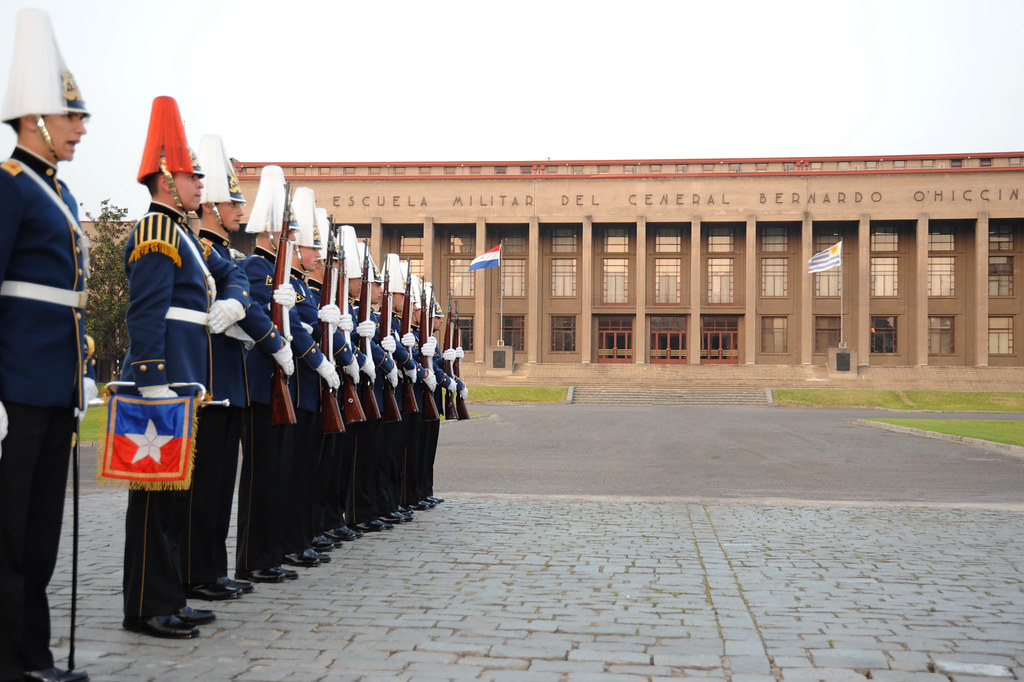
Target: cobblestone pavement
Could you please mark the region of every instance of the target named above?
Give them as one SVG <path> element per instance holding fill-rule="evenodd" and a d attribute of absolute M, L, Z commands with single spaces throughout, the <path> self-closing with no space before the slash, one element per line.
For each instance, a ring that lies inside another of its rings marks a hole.
<path fill-rule="evenodd" d="M 478 680 L 538 682 L 689 680 L 836 682 L 863 680 L 972 682 L 1024 678 L 1024 505 L 1016 503 L 929 506 L 916 503 L 699 501 L 668 497 L 581 495 L 529 495 L 450 492 L 439 486 L 447 502 L 388 532 L 368 535 L 333 552 L 334 562 L 301 572 L 300 580 L 263 586 L 238 601 L 213 603 L 218 618 L 194 641 L 157 640 L 121 630 L 121 569 L 125 491 L 91 490 L 83 494 L 76 664 L 97 680 Z M 66 662 L 70 590 L 69 531 L 51 592 L 57 663 Z"/>

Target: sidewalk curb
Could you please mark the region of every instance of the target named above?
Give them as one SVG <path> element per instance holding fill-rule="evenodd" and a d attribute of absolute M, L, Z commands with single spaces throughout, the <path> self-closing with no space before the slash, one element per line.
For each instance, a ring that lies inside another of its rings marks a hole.
<path fill-rule="evenodd" d="M 1007 456 L 1024 459 L 1024 447 L 967 437 L 941 433 L 864 419 L 858 419 L 855 423 L 875 428 L 925 437 L 961 443 L 985 449 L 994 450 Z"/>

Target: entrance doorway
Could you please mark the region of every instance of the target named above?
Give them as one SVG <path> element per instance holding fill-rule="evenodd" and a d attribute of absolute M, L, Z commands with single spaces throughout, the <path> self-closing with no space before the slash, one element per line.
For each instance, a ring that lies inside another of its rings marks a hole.
<path fill-rule="evenodd" d="M 701 322 L 701 362 L 709 364 L 738 364 L 739 359 L 738 342 L 739 316 L 703 316 Z"/>
<path fill-rule="evenodd" d="M 632 361 L 633 318 L 628 316 L 598 316 L 597 362 L 610 363 L 627 363 Z"/>
<path fill-rule="evenodd" d="M 653 316 L 649 319 L 651 324 L 650 341 L 650 363 L 685 363 L 687 355 L 687 345 L 686 338 L 687 316 Z"/>

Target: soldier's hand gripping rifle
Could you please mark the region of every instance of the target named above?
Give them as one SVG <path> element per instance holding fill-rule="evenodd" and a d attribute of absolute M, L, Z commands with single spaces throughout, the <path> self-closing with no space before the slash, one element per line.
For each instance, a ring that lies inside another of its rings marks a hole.
<path fill-rule="evenodd" d="M 451 294 L 449 291 L 448 302 L 448 308 L 443 339 L 443 345 L 445 353 L 450 349 L 454 349 L 453 336 L 452 305 Z M 444 393 L 444 412 L 446 420 L 453 420 L 457 419 L 455 396 L 456 391 L 449 390 L 446 386 Z M 454 377 L 453 360 L 445 359 L 445 373 L 450 377 Z"/>
<path fill-rule="evenodd" d="M 360 307 L 359 314 L 361 323 L 371 319 L 371 289 L 369 244 L 365 243 L 364 258 L 360 297 Z M 374 381 L 362 373 L 360 380 L 360 395 L 362 408 L 367 419 L 378 419 L 382 417 L 374 395 Z M 364 338 L 363 343 L 363 351 L 366 357 L 372 362 L 371 338 Z"/>
<path fill-rule="evenodd" d="M 346 371 L 341 373 L 342 383 L 339 396 L 339 401 L 343 414 L 345 424 L 365 422 L 366 416 L 361 405 L 355 381 Z M 338 248 L 338 258 L 342 272 L 340 278 L 339 286 L 335 289 L 336 297 L 336 303 L 343 315 L 349 315 L 349 281 L 347 272 L 344 246 L 340 232 L 336 235 L 335 242 Z"/>
<path fill-rule="evenodd" d="M 405 289 L 405 295 L 401 314 L 399 335 L 403 338 L 411 332 L 412 314 L 412 273 L 410 268 L 407 273 Z M 406 380 L 402 382 L 402 412 L 406 414 L 411 413 L 419 413 L 419 408 L 415 396 L 413 384 L 412 380 Z"/>
<path fill-rule="evenodd" d="M 380 313 L 380 320 L 376 341 L 380 346 L 385 337 L 391 334 L 392 312 L 392 300 L 390 294 L 390 284 L 387 259 L 385 260 L 383 278 L 384 279 Z M 395 388 L 386 378 L 383 384 L 383 410 L 382 419 L 386 422 L 401 421 L 401 413 L 395 395 Z M 385 350 L 386 355 L 394 362 L 392 354 Z"/>
<path fill-rule="evenodd" d="M 429 309 L 429 302 L 426 298 L 425 285 L 420 308 L 420 332 L 419 347 L 420 351 L 419 358 L 421 366 L 429 373 L 433 371 L 433 358 L 425 356 L 423 349 L 432 334 L 432 313 Z M 433 393 L 428 386 L 424 385 L 423 392 L 423 403 L 422 414 L 423 421 L 438 421 L 440 417 Z"/>
<path fill-rule="evenodd" d="M 455 400 L 456 406 L 456 413 L 459 420 L 469 419 L 470 417 L 466 403 L 461 393 L 457 393 Z M 458 324 L 459 320 L 458 302 L 456 299 L 454 313 L 454 326 L 453 330 L 455 347 L 459 350 L 462 346 L 461 341 L 462 335 L 462 331 Z M 453 363 L 453 367 L 454 373 L 458 381 L 462 381 L 461 368 L 461 357 L 457 356 Z"/>
<path fill-rule="evenodd" d="M 283 368 L 275 363 L 271 384 L 271 423 L 276 425 L 285 424 L 293 424 L 297 422 L 295 411 L 288 386 L 288 381 Z M 288 282 L 290 277 L 292 253 L 290 235 L 291 227 L 290 182 L 285 187 L 284 213 L 282 227 L 277 249 L 273 282 L 274 290 Z M 279 329 L 285 342 L 290 344 L 292 339 L 289 318 L 289 311 L 271 299 L 271 315 L 273 324 Z"/>
<path fill-rule="evenodd" d="M 335 390 L 324 380 L 321 385 L 320 407 L 321 415 L 321 427 L 323 433 L 343 433 L 345 429 Z M 334 242 L 334 232 L 327 226 L 328 249 L 324 269 L 323 282 L 319 307 L 322 308 L 333 303 L 334 295 L 338 285 L 338 269 L 336 263 L 336 254 L 337 246 Z M 321 320 L 319 324 L 320 338 L 320 347 L 330 362 L 334 365 L 334 331 L 328 322 Z"/>

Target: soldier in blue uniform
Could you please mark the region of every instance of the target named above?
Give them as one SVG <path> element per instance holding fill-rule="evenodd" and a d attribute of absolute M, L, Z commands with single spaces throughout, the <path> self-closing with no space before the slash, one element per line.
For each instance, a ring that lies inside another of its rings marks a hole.
<path fill-rule="evenodd" d="M 210 333 L 219 333 L 244 318 L 249 298 L 247 280 L 240 270 L 199 241 L 188 226 L 187 212 L 199 209 L 203 177 L 189 150 L 177 105 L 171 97 L 157 97 L 153 103 L 148 134 L 138 177 L 152 195 L 150 208 L 129 234 L 124 252 L 129 289 L 129 305 L 126 322 L 130 340 L 122 380 L 134 382 L 141 395 L 152 398 L 176 396 L 170 383 L 199 382 L 208 388 L 211 384 Z M 187 497 L 183 491 L 131 490 L 125 523 L 124 628 L 158 637 L 185 638 L 199 636 L 197 625 L 214 619 L 213 612 L 187 607 L 179 549 Z"/>
<path fill-rule="evenodd" d="M 13 63 L 1 117 L 17 134 L 17 145 L 10 159 L 0 164 L 0 491 L 0 635 L 0 680 L 87 680 L 85 672 L 57 670 L 50 647 L 50 620 L 46 590 L 56 564 L 76 410 L 83 416 L 89 399 L 97 395 L 88 360 L 89 350 L 84 317 L 88 243 L 78 222 L 77 204 L 66 185 L 56 177 L 58 161 L 70 161 L 85 130 L 87 112 L 80 93 L 57 48 L 48 15 L 38 10 L 25 10 L 18 14 Z"/>
<path fill-rule="evenodd" d="M 188 509 L 182 557 L 186 596 L 209 600 L 231 599 L 253 590 L 252 583 L 229 579 L 226 548 L 238 461 L 238 454 L 248 410 L 247 379 L 245 361 L 247 347 L 259 346 L 258 351 L 274 357 L 289 374 L 294 366 L 291 350 L 264 310 L 252 303 L 250 298 L 245 317 L 223 333 L 211 335 L 212 378 L 208 389 L 216 400 L 229 400 L 228 406 L 206 406 L 201 413 L 196 439 L 196 454 L 191 487 L 188 493 Z M 206 246 L 232 264 L 236 262 L 228 237 L 239 230 L 245 204 L 233 164 L 226 154 L 220 136 L 208 135 L 201 139 L 199 149 L 200 164 L 206 174 L 201 196 L 199 237 Z"/>

